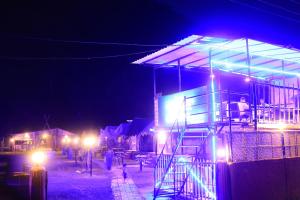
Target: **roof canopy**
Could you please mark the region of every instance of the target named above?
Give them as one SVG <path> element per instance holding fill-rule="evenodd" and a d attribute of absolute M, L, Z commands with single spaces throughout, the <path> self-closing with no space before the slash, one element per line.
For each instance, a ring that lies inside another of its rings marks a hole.
<path fill-rule="evenodd" d="M 132 63 L 137 64 L 143 64 L 158 65 L 162 67 L 171 67 L 180 65 L 187 69 L 198 69 L 210 67 L 210 60 L 212 68 L 218 70 L 235 73 L 262 79 L 270 79 L 284 76 L 291 77 L 300 77 L 300 52 L 298 49 L 288 48 L 281 46 L 244 38 L 240 39 L 231 40 L 220 38 L 192 35 L 180 41 L 138 60 Z M 247 60 L 249 54 L 249 64 Z"/>

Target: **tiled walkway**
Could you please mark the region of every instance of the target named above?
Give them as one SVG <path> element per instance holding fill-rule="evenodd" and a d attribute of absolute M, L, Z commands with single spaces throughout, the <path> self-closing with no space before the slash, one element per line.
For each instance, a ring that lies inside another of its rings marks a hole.
<path fill-rule="evenodd" d="M 112 178 L 111 186 L 115 200 L 141 200 L 143 199 L 139 193 L 138 190 L 133 181 L 131 178 L 129 178 L 125 181 L 122 179 L 124 178 L 118 177 L 117 176 Z"/>

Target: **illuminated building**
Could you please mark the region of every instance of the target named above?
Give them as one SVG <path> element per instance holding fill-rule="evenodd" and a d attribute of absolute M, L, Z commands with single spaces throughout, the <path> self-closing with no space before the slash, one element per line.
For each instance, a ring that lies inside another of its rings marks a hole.
<path fill-rule="evenodd" d="M 134 62 L 134 64 L 154 66 L 155 127 L 157 138 L 158 159 L 155 168 L 155 181 L 154 198 L 165 197 L 185 196 L 194 199 L 226 199 L 221 189 L 224 185 L 225 175 L 220 172 L 219 168 L 225 163 L 225 167 L 231 169 L 235 166 L 240 166 L 243 161 L 250 165 L 256 165 L 256 161 L 278 159 L 282 162 L 286 158 L 299 158 L 300 120 L 300 50 L 267 43 L 245 38 L 231 40 L 227 39 L 193 35 Z M 155 75 L 161 68 L 178 70 L 178 92 L 166 95 L 156 94 L 156 86 Z M 189 90 L 182 90 L 182 70 L 207 72 L 207 77 L 198 77 L 207 80 L 206 84 Z M 161 145 L 162 137 L 165 143 Z M 232 177 L 238 179 L 237 175 Z M 164 129 L 164 134 L 160 131 Z"/>

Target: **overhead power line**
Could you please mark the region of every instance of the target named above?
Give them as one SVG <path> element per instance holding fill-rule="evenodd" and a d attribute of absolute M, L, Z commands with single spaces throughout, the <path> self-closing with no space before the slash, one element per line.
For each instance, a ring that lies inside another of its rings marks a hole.
<path fill-rule="evenodd" d="M 297 0 L 290 0 L 291 2 L 295 4 L 300 5 L 300 1 L 299 3 Z"/>
<path fill-rule="evenodd" d="M 162 47 L 170 45 L 168 44 L 148 44 L 132 43 L 114 42 L 107 42 L 93 41 L 89 41 L 71 40 L 67 40 L 48 38 L 30 37 L 26 37 L 28 36 L 24 37 L 23 38 L 31 40 L 36 40 L 52 42 L 69 43 L 83 44 L 96 45 L 106 45 L 123 46 L 130 46 L 147 47 Z"/>
<path fill-rule="evenodd" d="M 268 5 L 272 7 L 277 8 L 286 12 L 296 15 L 300 15 L 300 12 L 295 12 L 291 10 L 276 4 L 262 0 L 257 0 L 260 2 L 264 4 Z"/>
<path fill-rule="evenodd" d="M 252 5 L 251 4 L 236 0 L 229 0 L 230 2 L 241 5 L 247 7 L 258 10 L 262 12 L 276 16 L 282 18 L 286 20 L 292 21 L 298 23 L 300 23 L 300 20 L 295 19 L 287 16 L 281 15 L 277 13 L 275 13 L 271 11 L 266 10 L 256 6 Z"/>
<path fill-rule="evenodd" d="M 41 60 L 39 61 L 48 60 L 54 60 L 52 61 L 59 60 L 96 60 L 101 59 L 118 58 L 123 57 L 136 55 L 148 53 L 151 53 L 158 50 L 159 49 L 152 49 L 152 50 L 137 52 L 123 54 L 119 54 L 102 56 L 81 57 L 12 57 L 0 56 L 0 60 L 29 60 L 27 61 L 34 60 Z"/>

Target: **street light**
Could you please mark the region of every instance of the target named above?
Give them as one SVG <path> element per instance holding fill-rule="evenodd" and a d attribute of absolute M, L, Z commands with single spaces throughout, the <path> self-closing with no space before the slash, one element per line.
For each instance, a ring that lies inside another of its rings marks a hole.
<path fill-rule="evenodd" d="M 30 159 L 32 164 L 37 167 L 42 167 L 45 163 L 47 159 L 47 157 L 45 153 L 41 151 L 36 151 L 32 153 Z"/>
<path fill-rule="evenodd" d="M 63 145 L 62 152 L 63 156 L 64 155 L 68 152 L 66 152 L 67 148 L 66 148 L 69 144 L 71 140 L 68 135 L 65 135 L 62 139 L 61 141 Z"/>
<path fill-rule="evenodd" d="M 9 142 L 10 140 L 10 143 L 14 143 L 15 141 L 15 139 L 14 138 L 10 138 Z"/>
<path fill-rule="evenodd" d="M 30 139 L 30 137 L 29 133 L 25 133 L 24 135 L 25 139 L 28 139 L 26 140 Z"/>
<path fill-rule="evenodd" d="M 14 151 L 15 149 L 15 139 L 14 138 L 10 138 L 9 142 L 11 143 L 10 147 L 11 151 Z"/>
<path fill-rule="evenodd" d="M 48 138 L 49 134 L 48 136 L 48 132 L 47 134 L 46 132 L 42 134 L 42 139 L 44 139 L 44 140 Z"/>
<path fill-rule="evenodd" d="M 168 137 L 166 130 L 160 129 L 159 131 L 158 129 L 157 136 L 158 144 L 165 144 L 167 140 L 167 135 Z"/>
<path fill-rule="evenodd" d="M 34 151 L 30 156 L 30 160 L 32 164 L 31 173 L 31 189 L 30 187 L 31 199 L 47 200 L 47 174 L 46 170 L 43 165 L 44 165 L 47 159 L 47 156 L 45 152 L 41 151 Z"/>
<path fill-rule="evenodd" d="M 80 138 L 79 137 L 75 137 L 74 139 L 73 137 L 73 144 L 77 146 L 79 144 L 80 140 Z"/>
<path fill-rule="evenodd" d="M 93 159 L 92 153 L 92 149 L 96 144 L 97 138 L 95 136 L 89 135 L 91 136 L 87 136 L 83 139 L 83 143 L 84 147 L 88 149 L 87 159 L 88 158 L 90 157 L 90 176 L 92 176 L 92 157 Z M 88 160 L 86 160 L 86 170 L 88 167 Z"/>
<path fill-rule="evenodd" d="M 62 139 L 62 143 L 65 144 L 69 144 L 70 143 L 70 139 L 68 135 L 65 135 Z"/>

